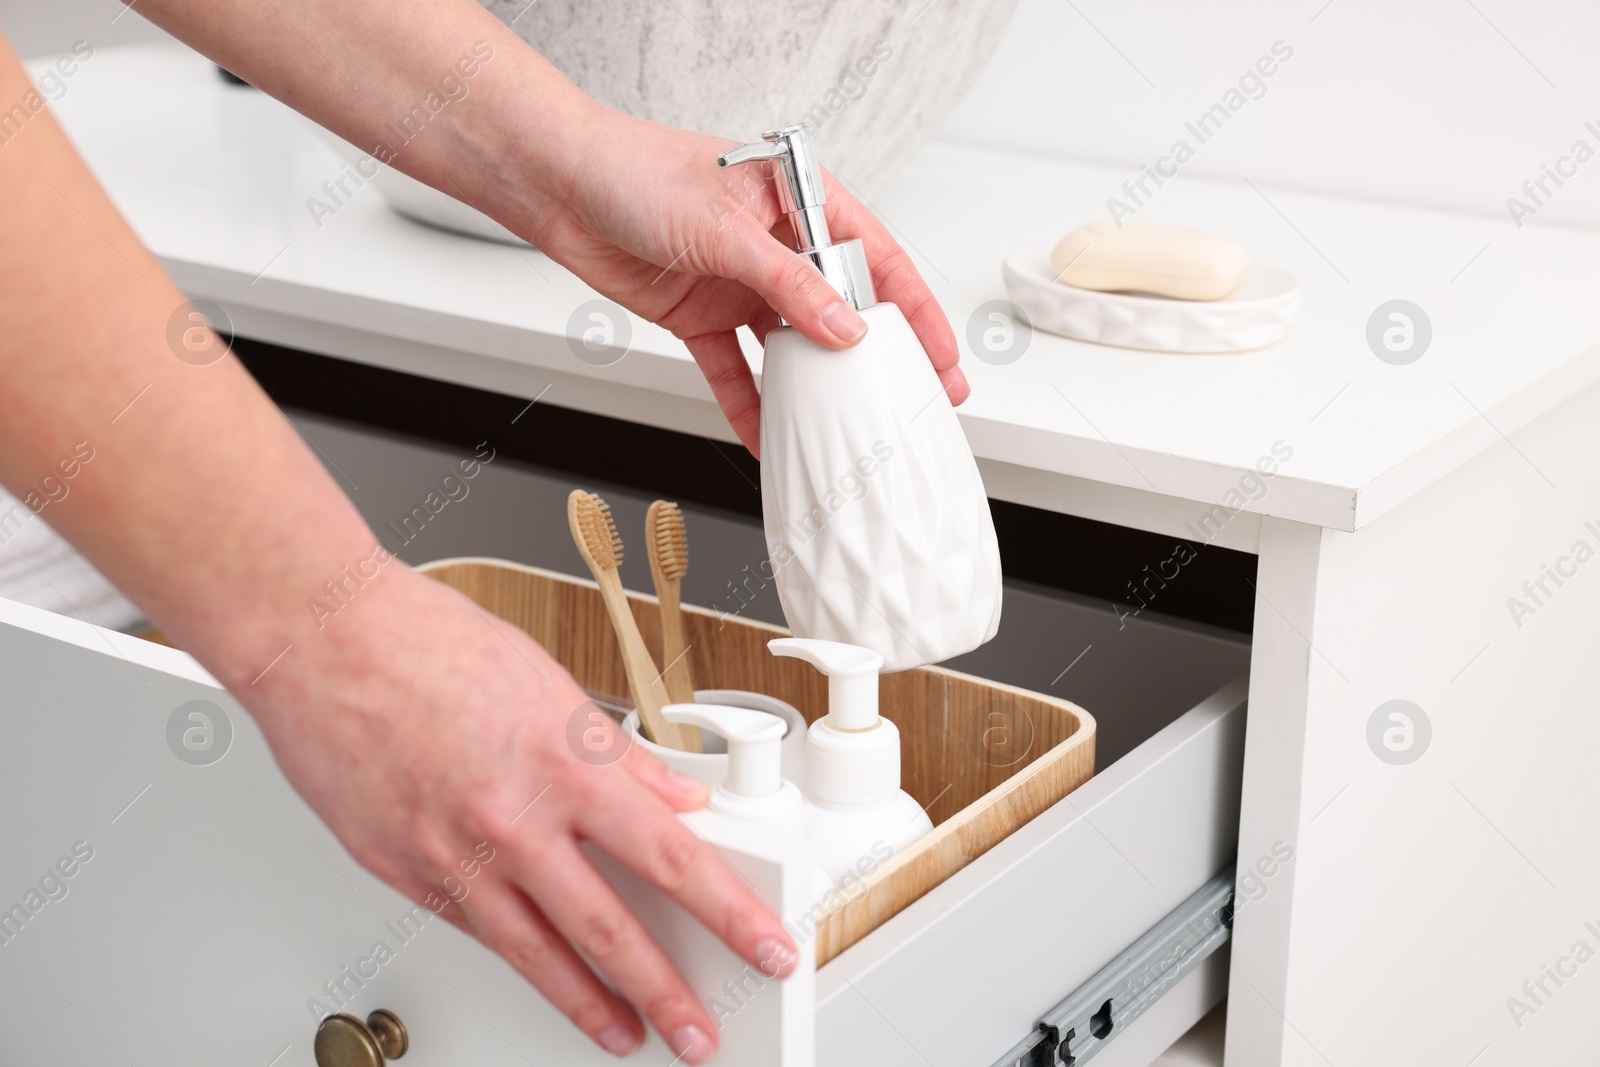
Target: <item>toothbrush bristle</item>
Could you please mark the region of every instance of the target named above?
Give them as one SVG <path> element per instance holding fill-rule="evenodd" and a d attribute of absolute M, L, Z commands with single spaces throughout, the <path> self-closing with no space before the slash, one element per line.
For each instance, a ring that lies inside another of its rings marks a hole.
<path fill-rule="evenodd" d="M 586 545 L 598 566 L 605 571 L 619 568 L 623 559 L 623 546 L 608 505 L 599 495 L 591 492 L 574 493 L 574 500 L 578 523 Z"/>
<path fill-rule="evenodd" d="M 651 522 L 653 542 L 661 570 L 666 578 L 674 580 L 681 579 L 688 569 L 688 548 L 686 531 L 682 512 L 676 503 L 657 501 L 651 508 Z"/>

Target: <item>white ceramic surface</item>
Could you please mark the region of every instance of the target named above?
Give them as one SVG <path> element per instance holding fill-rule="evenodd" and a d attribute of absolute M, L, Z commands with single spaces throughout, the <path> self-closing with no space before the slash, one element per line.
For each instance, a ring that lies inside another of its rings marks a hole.
<path fill-rule="evenodd" d="M 743 690 L 695 690 L 696 703 L 730 705 L 769 713 L 785 720 L 790 725 L 782 743 L 782 777 L 797 784 L 803 780 L 807 725 L 804 716 L 789 703 L 767 695 Z M 710 787 L 720 784 L 727 776 L 728 757 L 724 739 L 708 731 L 700 731 L 704 752 L 695 753 L 659 746 L 640 734 L 637 711 L 629 711 L 623 721 L 623 726 L 643 749 L 677 771 L 690 775 Z"/>
<path fill-rule="evenodd" d="M 1281 268 L 1256 263 L 1232 296 L 1219 301 L 1187 301 L 1153 295 L 1098 291 L 1074 287 L 1055 281 L 1048 253 L 1030 253 L 1008 257 L 1002 271 L 1008 295 L 1028 316 L 1032 327 L 1071 338 L 1106 345 L 1170 353 L 1221 353 L 1253 350 L 1277 343 L 1285 337 L 1301 302 L 1299 280 Z"/>
<path fill-rule="evenodd" d="M 796 636 L 864 646 L 884 656 L 884 670 L 895 671 L 937 662 L 971 650 L 995 636 L 1000 621 L 1001 575 L 998 547 L 983 483 L 957 416 L 919 343 L 897 306 L 883 302 L 862 311 L 870 329 L 861 344 L 843 352 L 824 349 L 788 327 L 768 334 L 762 381 L 761 454 L 763 517 L 768 549 L 786 619 Z"/>
<path fill-rule="evenodd" d="M 823 165 L 868 197 L 875 194 L 948 117 L 994 54 L 1019 0 L 941 0 L 937 3 L 906 3 L 902 0 L 743 0 L 738 4 L 675 3 L 652 0 L 481 0 L 485 6 L 586 92 L 614 109 L 663 123 L 747 142 L 763 131 L 806 119 L 814 124 Z M 385 167 L 376 184 L 397 211 L 411 218 L 476 236 L 505 240 L 506 232 L 448 196 Z"/>

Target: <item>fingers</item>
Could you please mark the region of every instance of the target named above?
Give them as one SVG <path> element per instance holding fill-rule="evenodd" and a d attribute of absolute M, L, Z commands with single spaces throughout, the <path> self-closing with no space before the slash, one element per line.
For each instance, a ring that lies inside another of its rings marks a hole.
<path fill-rule="evenodd" d="M 445 907 L 435 913 L 467 934 L 475 936 L 474 928 L 459 904 L 452 902 L 450 906 Z"/>
<path fill-rule="evenodd" d="M 857 238 L 863 240 L 879 301 L 893 302 L 905 316 L 929 357 L 953 404 L 960 404 L 970 393 L 970 388 L 958 366 L 959 348 L 948 320 L 933 294 L 907 254 L 879 219 L 829 175 L 827 187 L 827 212 L 831 231 L 836 241 Z"/>
<path fill-rule="evenodd" d="M 518 854 L 516 876 L 551 922 L 606 976 L 629 1003 L 636 1005 L 677 1056 L 691 1064 L 703 1063 L 716 1049 L 714 1023 L 660 947 L 570 837 L 550 841 L 535 860 Z"/>
<path fill-rule="evenodd" d="M 865 321 L 823 278 L 811 262 L 763 230 L 756 221 L 744 219 L 727 227 L 727 236 L 716 245 L 706 264 L 711 272 L 738 281 L 756 292 L 779 314 L 811 340 L 831 348 L 845 348 L 858 343 L 868 330 Z"/>
<path fill-rule="evenodd" d="M 625 1056 L 637 1049 L 644 1039 L 641 1023 L 628 1005 L 600 981 L 540 910 L 514 886 L 504 882 L 491 882 L 479 886 L 470 898 L 470 932 L 509 963 L 584 1033 L 612 1055 Z"/>
<path fill-rule="evenodd" d="M 708 382 L 717 401 L 741 442 L 759 460 L 760 397 L 735 333 L 729 330 L 687 338 L 685 342 Z"/>
<path fill-rule="evenodd" d="M 781 923 L 705 839 L 681 819 L 659 817 L 626 796 L 627 790 L 612 790 L 577 812 L 577 830 L 677 901 L 742 958 L 771 976 L 788 977 L 797 959 L 796 947 Z"/>
<path fill-rule="evenodd" d="M 691 811 L 704 807 L 709 797 L 709 789 L 697 779 L 669 768 L 661 761 L 636 746 L 631 748 L 622 761 L 622 765 L 641 783 L 659 795 L 677 811 Z"/>
<path fill-rule="evenodd" d="M 936 372 L 949 398 L 952 405 L 960 405 L 971 395 L 971 388 L 964 374 L 959 367 L 954 367 Z"/>

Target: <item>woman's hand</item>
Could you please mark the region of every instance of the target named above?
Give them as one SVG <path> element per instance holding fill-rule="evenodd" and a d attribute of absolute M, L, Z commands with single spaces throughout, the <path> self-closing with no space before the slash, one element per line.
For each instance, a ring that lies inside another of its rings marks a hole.
<path fill-rule="evenodd" d="M 826 282 L 810 262 L 794 252 L 791 225 L 783 218 L 767 163 L 721 169 L 715 160 L 734 143 L 622 115 L 591 102 L 587 120 L 574 124 L 572 144 L 538 169 L 538 194 L 527 193 L 533 172 L 512 167 L 500 174 L 501 219 L 601 293 L 644 318 L 664 326 L 686 342 L 738 436 L 752 453 L 758 453 L 760 398 L 734 332 L 746 324 L 761 341 L 781 316 L 812 340 L 836 349 L 851 346 L 864 336 L 867 324 Z M 965 400 L 970 390 L 958 364 L 959 352 L 948 320 L 908 256 L 878 220 L 831 176 L 825 176 L 826 211 L 833 240 L 862 239 L 880 300 L 898 305 L 919 337 L 953 404 Z"/>
<path fill-rule="evenodd" d="M 715 1050 L 716 1026 L 656 943 L 578 846 L 585 840 L 605 850 L 667 893 L 751 964 L 787 976 L 797 958 L 792 940 L 746 885 L 676 813 L 704 805 L 706 788 L 633 747 L 615 764 L 596 766 L 578 758 L 567 740 L 569 720 L 594 706 L 562 667 L 523 632 L 483 612 L 454 590 L 392 562 L 336 617 L 263 678 L 251 706 L 287 778 L 364 866 L 411 898 L 462 927 L 505 958 L 583 1031 L 615 1055 L 633 1051 L 644 1038 L 631 1001 L 686 1063 L 700 1063 Z M 458 901 L 445 903 L 463 860 L 484 860 L 483 841 L 494 850 Z M 615 986 L 615 993 L 586 964 L 584 956 Z"/>

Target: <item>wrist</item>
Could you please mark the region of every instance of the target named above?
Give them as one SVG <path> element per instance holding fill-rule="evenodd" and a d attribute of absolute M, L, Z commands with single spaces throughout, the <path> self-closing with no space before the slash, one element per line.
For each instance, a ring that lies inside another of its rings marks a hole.
<path fill-rule="evenodd" d="M 566 214 L 583 177 L 585 162 L 592 162 L 595 142 L 608 130 L 618 114 L 587 95 L 532 49 L 517 48 L 500 69 L 486 71 L 480 99 L 462 133 L 467 162 L 451 161 L 449 181 L 439 183 L 444 190 L 456 195 L 538 246 L 550 227 Z M 475 187 L 470 197 L 462 197 L 462 189 L 451 187 L 470 179 Z"/>
<path fill-rule="evenodd" d="M 332 661 L 357 654 L 359 641 L 372 618 L 390 614 L 404 587 L 425 580 L 391 552 L 364 525 L 315 552 L 285 553 L 274 560 L 263 560 L 250 576 L 234 575 L 245 583 L 224 599 L 230 606 L 221 626 L 210 612 L 178 623 L 185 631 L 179 644 L 194 653 L 223 685 L 247 704 L 279 693 L 284 683 L 308 668 L 316 671 Z"/>
<path fill-rule="evenodd" d="M 325 705 L 328 689 L 340 679 L 369 679 L 383 670 L 384 657 L 396 649 L 398 634 L 425 626 L 441 607 L 434 599 L 437 583 L 413 570 L 379 543 L 314 587 L 300 591 L 286 612 L 278 613 L 269 635 L 257 634 L 228 652 L 220 679 L 263 725 L 286 714 Z"/>

